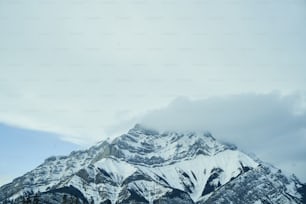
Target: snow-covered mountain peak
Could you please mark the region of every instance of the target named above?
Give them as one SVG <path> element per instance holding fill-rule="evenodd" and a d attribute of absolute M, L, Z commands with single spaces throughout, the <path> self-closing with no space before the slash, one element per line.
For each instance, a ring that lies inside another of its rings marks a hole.
<path fill-rule="evenodd" d="M 143 125 L 138 123 L 139 124 L 136 124 L 133 128 L 128 131 L 129 134 L 133 134 L 133 133 L 137 134 L 141 134 L 154 136 L 155 135 L 159 135 L 159 131 L 152 128 L 149 128 Z"/>
<path fill-rule="evenodd" d="M 105 204 L 116 203 L 181 203 L 185 204 L 228 203 L 246 204 L 261 203 L 286 203 L 299 204 L 306 203 L 306 186 L 300 183 L 297 178 L 283 175 L 281 171 L 271 166 L 251 157 L 240 151 L 234 145 L 221 143 L 208 132 L 202 133 L 187 131 L 183 132 L 167 131 L 157 131 L 138 124 L 126 133 L 111 141 L 101 142 L 87 150 L 73 152 L 67 156 L 50 157 L 41 165 L 10 183 L 0 188 L 0 204 L 5 203 L 7 199 L 14 199 L 17 204 L 28 203 L 26 199 L 31 199 L 35 204 L 38 198 L 37 193 L 42 192 L 39 196 L 41 203 L 100 203 Z"/>
<path fill-rule="evenodd" d="M 181 160 L 186 160 L 191 159 L 198 155 L 209 155 L 211 156 L 228 149 L 233 149 L 234 146 L 222 144 L 215 140 L 209 132 L 200 133 L 189 131 L 182 132 L 168 131 L 160 132 L 156 130 L 150 129 L 138 124 L 134 128 L 130 129 L 127 134 L 125 134 L 119 137 L 112 142 L 113 148 L 116 149 L 117 156 L 122 158 L 132 163 L 147 165 L 163 165 L 166 163 L 172 163 Z"/>

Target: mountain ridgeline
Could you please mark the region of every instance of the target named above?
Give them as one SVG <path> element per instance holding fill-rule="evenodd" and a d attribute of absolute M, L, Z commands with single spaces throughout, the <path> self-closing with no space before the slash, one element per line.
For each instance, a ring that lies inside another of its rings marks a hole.
<path fill-rule="evenodd" d="M 288 177 L 282 174 L 281 170 L 255 159 L 240 151 L 233 145 L 220 143 L 208 133 L 201 134 L 193 132 L 160 132 L 146 128 L 141 125 L 137 125 L 126 133 L 110 142 L 101 142 L 85 151 L 74 151 L 68 156 L 54 156 L 46 159 L 44 163 L 33 170 L 5 185 L 0 188 L 0 203 L 45 203 L 56 204 L 61 203 L 65 204 L 72 203 L 88 204 L 97 203 L 107 204 L 122 203 L 141 203 L 164 204 L 168 203 L 199 204 L 213 203 L 258 204 L 306 204 L 306 186 L 300 182 L 295 176 Z"/>

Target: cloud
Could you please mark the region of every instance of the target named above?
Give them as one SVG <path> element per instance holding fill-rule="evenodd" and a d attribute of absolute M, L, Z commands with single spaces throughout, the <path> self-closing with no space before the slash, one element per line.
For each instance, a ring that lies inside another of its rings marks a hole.
<path fill-rule="evenodd" d="M 249 153 L 253 153 L 263 160 L 271 163 L 289 172 L 293 172 L 306 181 L 305 171 L 306 165 L 306 123 L 305 94 L 300 94 L 282 95 L 278 93 L 272 93 L 270 94 L 244 94 L 210 98 L 203 100 L 191 100 L 184 97 L 178 98 L 164 108 L 150 112 L 142 117 L 142 123 L 146 126 L 160 130 L 169 130 L 180 131 L 184 130 L 201 131 L 210 131 L 219 140 L 236 144 L 241 149 Z"/>
<path fill-rule="evenodd" d="M 52 0 L 47 3 L 39 0 L 30 0 L 31 3 L 0 1 L 0 28 L 0 122 L 26 128 L 60 133 L 62 139 L 77 143 L 92 144 L 107 137 L 114 124 L 123 122 L 154 108 L 159 108 L 181 95 L 196 99 L 207 97 L 250 92 L 265 93 L 278 89 L 283 93 L 294 91 L 306 87 L 305 72 L 306 63 L 305 52 L 306 21 L 305 10 L 305 1 L 299 0 L 293 2 L 274 0 L 264 3 L 255 0 L 215 1 L 189 1 L 179 0 L 167 3 L 163 0 L 145 1 L 126 0 L 113 2 L 101 1 Z"/>

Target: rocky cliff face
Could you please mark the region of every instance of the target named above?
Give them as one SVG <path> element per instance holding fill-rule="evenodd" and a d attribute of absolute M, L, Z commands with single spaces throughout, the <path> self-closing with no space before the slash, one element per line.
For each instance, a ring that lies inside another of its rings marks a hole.
<path fill-rule="evenodd" d="M 220 143 L 208 133 L 201 134 L 192 132 L 165 132 L 161 133 L 137 125 L 127 133 L 117 138 L 112 143 L 104 142 L 100 143 L 85 151 L 75 151 L 68 156 L 50 157 L 41 165 L 10 183 L 0 188 L 0 203 L 12 201 L 19 203 L 133 203 L 197 203 L 201 204 L 208 203 L 291 203 L 305 203 L 305 187 L 294 177 L 285 177 L 280 170 L 256 160 L 241 152 L 235 146 Z"/>

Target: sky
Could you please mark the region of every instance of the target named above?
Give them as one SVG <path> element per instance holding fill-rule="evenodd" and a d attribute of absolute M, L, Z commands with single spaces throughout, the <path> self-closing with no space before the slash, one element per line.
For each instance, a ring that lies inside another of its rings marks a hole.
<path fill-rule="evenodd" d="M 72 151 L 80 148 L 80 146 L 72 143 L 62 141 L 58 139 L 59 137 L 58 135 L 42 131 L 36 131 L 28 129 L 24 129 L 11 126 L 4 124 L 0 124 L 1 141 L 0 156 L 0 184 L 8 183 L 9 182 L 16 177 L 22 175 L 26 172 L 31 170 L 36 167 L 40 164 L 44 162 L 44 160 L 53 155 L 67 155 Z"/>
<path fill-rule="evenodd" d="M 214 120 L 208 120 L 199 116 L 185 118 L 183 124 L 179 119 L 163 127 L 181 128 L 208 129 L 218 138 L 228 141 L 233 141 L 258 155 L 262 155 L 269 162 L 281 165 L 298 174 L 305 165 L 303 146 L 304 137 L 304 108 L 306 80 L 305 76 L 306 58 L 306 2 L 302 0 L 187 0 L 112 0 L 95 0 L 91 1 L 77 0 L 32 0 L 26 1 L 18 0 L 10 1 L 0 0 L 0 123 L 11 131 L 19 131 L 18 135 L 36 146 L 46 146 L 46 153 L 57 154 L 49 144 L 48 138 L 63 147 L 58 154 L 69 152 L 72 148 L 85 148 L 99 141 L 117 136 L 127 130 L 132 123 L 140 121 L 155 126 L 160 114 L 172 118 L 177 115 L 173 106 L 192 111 L 183 114 L 203 113 Z M 11 134 L 1 128 L 0 135 L 0 150 L 8 144 L 15 153 L 22 155 L 23 144 Z M 290 140 L 288 147 L 289 156 L 279 156 L 280 151 L 275 149 L 275 156 L 266 152 L 268 145 L 261 145 L 263 137 L 267 144 L 278 142 L 281 148 Z M 41 163 L 41 158 L 36 158 L 34 150 L 28 152 L 30 166 L 20 168 L 20 172 L 24 172 Z M 14 167 L 7 165 L 0 170 L 0 175 L 7 175 L 3 171 L 8 172 Z M 1 152 L 0 161 L 10 158 L 9 153 Z M 41 139 L 32 138 L 28 132 L 34 131 Z M 237 118 L 233 116 L 239 108 L 243 110 Z M 11 178 L 21 173 L 17 172 L 5 178 Z M 253 143 L 247 145 L 246 138 Z M 283 131 L 288 133 L 279 133 L 278 128 Z"/>

